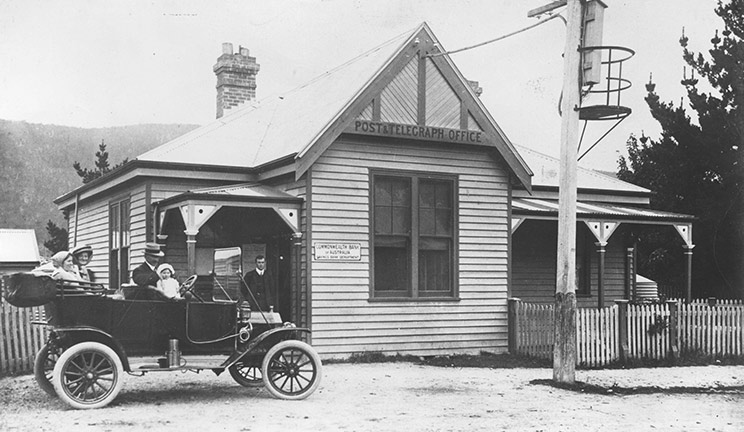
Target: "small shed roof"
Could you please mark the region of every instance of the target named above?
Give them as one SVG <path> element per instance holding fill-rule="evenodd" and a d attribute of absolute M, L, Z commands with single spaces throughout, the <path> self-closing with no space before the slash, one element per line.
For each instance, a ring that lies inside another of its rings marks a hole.
<path fill-rule="evenodd" d="M 36 263 L 40 262 L 40 257 L 39 250 L 34 229 L 0 229 L 0 263 Z"/>

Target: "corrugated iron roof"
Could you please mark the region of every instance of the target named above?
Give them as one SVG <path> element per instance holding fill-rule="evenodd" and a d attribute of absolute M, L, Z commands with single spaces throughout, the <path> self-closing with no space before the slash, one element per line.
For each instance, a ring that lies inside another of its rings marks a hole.
<path fill-rule="evenodd" d="M 0 229 L 0 262 L 5 263 L 15 263 L 40 262 L 40 257 L 39 250 L 34 229 Z"/>
<path fill-rule="evenodd" d="M 280 95 L 274 95 L 232 110 L 225 116 L 141 155 L 135 159 L 142 160 L 222 166 L 255 167 L 298 153 L 313 143 L 315 139 L 367 85 L 397 52 L 405 41 L 411 36 L 411 32 L 407 32 L 327 72 L 304 85 Z"/>
<path fill-rule="evenodd" d="M 271 187 L 255 183 L 244 183 L 246 184 L 229 185 L 229 186 L 209 188 L 197 189 L 189 191 L 190 193 L 197 194 L 224 195 L 237 196 L 251 198 L 276 198 L 280 199 L 284 198 L 291 199 L 295 199 L 298 197 Z"/>
<path fill-rule="evenodd" d="M 623 206 L 601 203 L 593 203 L 577 201 L 577 217 L 598 217 L 627 220 L 648 221 L 684 221 L 689 222 L 695 220 L 694 216 L 635 207 Z M 513 198 L 512 203 L 513 213 L 516 215 L 534 215 L 557 216 L 559 204 L 557 200 L 550 200 L 527 198 Z"/>
<path fill-rule="evenodd" d="M 542 186 L 559 187 L 559 175 L 560 160 L 520 145 L 515 145 L 519 153 L 533 172 L 532 183 L 533 187 Z M 651 191 L 645 188 L 623 181 L 611 176 L 583 167 L 579 166 L 577 170 L 577 187 L 580 189 L 588 189 L 649 194 Z"/>

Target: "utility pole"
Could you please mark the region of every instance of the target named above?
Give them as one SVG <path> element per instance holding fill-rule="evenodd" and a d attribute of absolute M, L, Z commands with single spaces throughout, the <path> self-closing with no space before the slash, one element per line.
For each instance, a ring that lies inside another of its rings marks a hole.
<path fill-rule="evenodd" d="M 559 197 L 556 288 L 554 318 L 553 381 L 571 384 L 575 382 L 576 344 L 576 213 L 577 187 L 577 159 L 579 136 L 580 75 L 582 71 L 581 53 L 583 13 L 582 0 L 558 0 L 529 12 L 527 16 L 535 16 L 566 5 L 566 37 L 564 51 L 564 68 L 561 107 L 562 118 L 559 178 Z"/>

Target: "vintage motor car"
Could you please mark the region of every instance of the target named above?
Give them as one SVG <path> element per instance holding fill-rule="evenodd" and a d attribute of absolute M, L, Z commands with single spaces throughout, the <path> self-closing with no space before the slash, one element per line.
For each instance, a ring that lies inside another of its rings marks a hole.
<path fill-rule="evenodd" d="M 238 384 L 248 387 L 264 386 L 276 398 L 294 400 L 304 399 L 316 390 L 321 380 L 322 364 L 316 351 L 300 338 L 310 331 L 282 321 L 278 313 L 271 311 L 247 311 L 238 301 L 227 299 L 206 299 L 194 290 L 196 276 L 189 277 L 181 286 L 181 293 L 190 300 L 175 301 L 162 298 L 140 300 L 143 288 L 131 286 L 124 288 L 125 293 L 107 290 L 101 285 L 89 283 L 53 281 L 48 276 L 20 273 L 11 276 L 6 282 L 6 297 L 11 304 L 26 306 L 44 303 L 45 320 L 34 323 L 49 326 L 48 339 L 37 355 L 34 369 L 36 381 L 46 393 L 57 396 L 72 407 L 79 409 L 101 408 L 114 400 L 122 388 L 124 372 L 138 376 L 158 372 L 211 370 L 218 375 L 226 370 Z M 7 292 L 16 293 L 15 298 L 7 297 Z"/>

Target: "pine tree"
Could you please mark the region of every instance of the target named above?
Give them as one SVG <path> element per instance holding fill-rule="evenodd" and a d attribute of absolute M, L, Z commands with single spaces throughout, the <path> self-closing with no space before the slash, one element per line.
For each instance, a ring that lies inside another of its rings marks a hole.
<path fill-rule="evenodd" d="M 96 159 L 95 163 L 96 169 L 82 168 L 80 162 L 76 161 L 73 163 L 73 167 L 81 178 L 84 184 L 88 183 L 122 166 L 127 163 L 128 159 L 125 159 L 120 163 L 111 168 L 108 160 L 109 156 L 106 146 L 103 140 L 99 146 L 99 151 L 95 152 Z"/>
<path fill-rule="evenodd" d="M 627 143 L 628 158 L 620 158 L 618 175 L 622 179 L 645 187 L 655 192 L 651 204 L 656 209 L 695 215 L 698 219 L 694 224 L 693 293 L 699 296 L 744 297 L 744 174 L 742 155 L 744 135 L 744 0 L 732 0 L 727 3 L 720 2 L 715 10 L 725 25 L 721 38 L 716 29 L 707 58 L 701 53 L 693 53 L 687 48 L 688 38 L 683 33 L 680 39 L 685 66 L 681 83 L 685 88 L 690 108 L 697 113 L 697 122 L 693 122 L 684 106 L 662 101 L 651 81 L 647 84 L 646 101 L 653 116 L 662 126 L 662 134 L 658 140 L 630 137 Z M 647 247 L 645 260 L 641 264 L 652 271 L 660 282 L 679 282 L 682 256 L 679 241 L 674 245 L 668 244 L 673 235 L 655 233 L 643 237 L 642 241 Z M 696 75 L 706 80 L 715 91 L 707 94 L 699 88 Z"/>
<path fill-rule="evenodd" d="M 68 249 L 68 232 L 67 230 L 56 225 L 52 220 L 48 220 L 46 228 L 49 237 L 50 238 L 43 243 L 46 248 L 53 253 Z"/>

